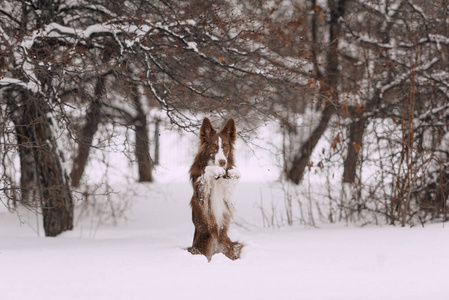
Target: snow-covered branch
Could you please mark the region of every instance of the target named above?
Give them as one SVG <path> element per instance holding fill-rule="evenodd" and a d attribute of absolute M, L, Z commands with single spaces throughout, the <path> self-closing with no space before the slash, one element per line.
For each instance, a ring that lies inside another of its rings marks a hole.
<path fill-rule="evenodd" d="M 410 66 L 407 70 L 407 71 L 396 77 L 396 79 L 392 81 L 387 84 L 380 87 L 380 92 L 379 96 L 381 100 L 382 99 L 385 92 L 400 84 L 406 80 L 411 77 L 410 76 L 411 72 L 420 72 L 425 71 L 431 68 L 433 66 L 432 65 L 436 64 L 439 60 L 438 58 L 434 58 L 430 61 L 426 62 L 421 65 L 416 67 Z"/>

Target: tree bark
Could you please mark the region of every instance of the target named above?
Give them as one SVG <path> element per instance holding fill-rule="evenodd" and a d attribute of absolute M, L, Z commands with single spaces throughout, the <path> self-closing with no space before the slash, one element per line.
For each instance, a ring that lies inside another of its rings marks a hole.
<path fill-rule="evenodd" d="M 442 173 L 442 174 L 439 179 L 436 191 L 435 199 L 434 199 L 433 203 L 436 208 L 437 213 L 442 213 L 443 215 L 443 220 L 446 221 L 448 220 L 447 213 L 448 212 L 447 205 L 447 201 L 449 193 L 449 173 L 447 169 L 447 167 Z"/>
<path fill-rule="evenodd" d="M 343 182 L 348 183 L 354 183 L 356 176 L 356 170 L 360 149 L 361 149 L 363 136 L 367 119 L 366 117 L 361 117 L 357 120 L 352 122 L 349 129 L 348 150 L 346 158 L 344 162 Z"/>
<path fill-rule="evenodd" d="M 26 205 L 32 203 L 34 199 L 34 195 L 36 194 L 36 171 L 34 159 L 33 154 L 32 144 L 27 136 L 25 127 L 15 120 L 15 127 L 18 146 L 20 162 L 21 172 L 20 184 L 21 196 L 21 202 Z"/>
<path fill-rule="evenodd" d="M 158 118 L 156 118 L 155 122 L 154 141 L 155 145 L 154 146 L 154 165 L 159 165 L 159 161 L 160 145 L 160 124 L 161 120 Z"/>
<path fill-rule="evenodd" d="M 142 108 L 138 91 L 136 87 L 132 89 L 134 92 L 133 99 L 137 114 L 135 122 L 135 142 L 136 144 L 135 153 L 138 165 L 139 182 L 150 182 L 153 180 L 152 175 L 152 171 L 153 165 L 150 157 L 149 142 L 149 136 L 147 120 L 146 115 Z"/>
<path fill-rule="evenodd" d="M 34 199 L 37 186 L 36 183 L 37 178 L 36 177 L 35 167 L 33 153 L 33 146 L 26 133 L 26 127 L 24 126 L 23 115 L 23 107 L 17 105 L 13 96 L 13 91 L 9 90 L 4 94 L 12 121 L 14 125 L 15 133 L 17 141 L 17 145 L 19 156 L 21 174 L 20 183 L 20 197 L 13 197 L 13 203 L 15 207 L 18 201 L 25 205 L 28 205 L 32 203 Z M 15 93 L 16 97 L 20 99 L 19 94 Z"/>
<path fill-rule="evenodd" d="M 295 156 L 291 167 L 287 175 L 289 180 L 296 184 L 299 184 L 303 177 L 305 169 L 309 161 L 310 156 L 319 140 L 326 129 L 334 110 L 334 108 L 331 104 L 327 104 L 323 110 L 321 119 L 318 126 L 313 132 L 309 138 L 302 146 L 299 151 Z"/>
<path fill-rule="evenodd" d="M 77 154 L 74 160 L 72 169 L 71 174 L 71 185 L 74 187 L 79 187 L 80 181 L 84 172 L 87 162 L 89 155 L 90 149 L 92 145 L 93 138 L 98 129 L 98 126 L 101 120 L 101 98 L 104 92 L 104 78 L 99 77 L 97 83 L 95 87 L 95 97 L 92 101 L 86 115 L 85 120 L 85 124 L 81 131 L 79 138 L 79 144 Z"/>
<path fill-rule="evenodd" d="M 34 164 L 38 178 L 37 182 L 39 187 L 40 198 L 43 216 L 44 231 L 46 236 L 55 236 L 63 232 L 73 228 L 73 200 L 69 189 L 67 176 L 62 167 L 60 154 L 51 126 L 54 126 L 46 115 L 48 106 L 43 98 L 25 95 L 22 106 L 24 110 L 21 127 L 23 130 L 23 134 L 26 139 L 30 141 L 32 152 L 34 159 Z"/>
<path fill-rule="evenodd" d="M 135 151 L 137 159 L 138 165 L 139 178 L 139 182 L 152 182 L 152 164 L 149 153 L 149 146 L 148 129 L 146 121 L 146 115 L 143 116 L 139 116 L 137 123 L 135 127 L 136 141 L 136 147 Z"/>

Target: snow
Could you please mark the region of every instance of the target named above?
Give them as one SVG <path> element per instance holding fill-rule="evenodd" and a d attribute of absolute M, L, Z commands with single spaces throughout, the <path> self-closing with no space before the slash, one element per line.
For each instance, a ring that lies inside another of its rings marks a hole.
<path fill-rule="evenodd" d="M 22 86 L 27 89 L 35 93 L 39 92 L 39 86 L 32 81 L 30 81 L 27 83 L 24 82 L 18 79 L 12 78 L 0 78 L 0 86 L 3 85 L 18 85 Z"/>
<path fill-rule="evenodd" d="M 189 183 L 178 183 L 139 184 L 123 189 L 124 194 L 134 189 L 133 203 L 127 221 L 120 222 L 117 227 L 103 226 L 97 227 L 92 220 L 84 220 L 72 231 L 55 238 L 38 237 L 31 227 L 36 222 L 31 214 L 21 216 L 28 224 L 20 226 L 16 215 L 4 212 L 0 213 L 0 263 L 3 275 L 0 284 L 1 299 L 181 299 L 230 299 L 398 299 L 446 299 L 446 271 L 449 266 L 447 251 L 449 244 L 449 230 L 442 225 L 433 225 L 421 228 L 370 227 L 364 228 L 329 225 L 319 228 L 291 227 L 279 229 L 262 228 L 258 209 L 253 205 L 258 202 L 259 191 L 268 192 L 266 183 L 239 183 L 235 196 L 238 225 L 232 224 L 230 238 L 246 243 L 240 260 L 232 261 L 220 254 L 214 256 L 209 264 L 204 256 L 193 256 L 184 249 L 191 244 L 193 233 L 188 203 L 192 192 Z M 246 220 L 245 226 L 241 225 L 241 220 Z"/>
<path fill-rule="evenodd" d="M 187 49 L 191 49 L 196 52 L 198 53 L 199 52 L 198 50 L 197 43 L 195 42 L 187 42 L 188 47 L 187 48 Z"/>
<path fill-rule="evenodd" d="M 185 23 L 191 26 L 195 26 L 196 25 L 196 21 L 192 19 L 188 19 L 190 20 L 186 20 Z"/>

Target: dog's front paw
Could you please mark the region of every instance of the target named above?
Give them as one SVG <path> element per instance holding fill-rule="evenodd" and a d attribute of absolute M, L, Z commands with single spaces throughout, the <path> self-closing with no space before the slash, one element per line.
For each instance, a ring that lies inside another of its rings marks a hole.
<path fill-rule="evenodd" d="M 241 174 L 240 173 L 237 169 L 231 169 L 227 171 L 227 174 L 230 179 L 240 179 Z"/>
<path fill-rule="evenodd" d="M 224 176 L 226 174 L 226 170 L 224 168 L 217 166 L 207 166 L 205 169 L 205 176 L 209 178 L 215 178 L 217 179 Z"/>

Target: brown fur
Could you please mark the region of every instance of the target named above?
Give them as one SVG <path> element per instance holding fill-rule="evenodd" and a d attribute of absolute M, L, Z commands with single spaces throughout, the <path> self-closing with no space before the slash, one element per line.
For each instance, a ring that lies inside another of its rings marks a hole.
<path fill-rule="evenodd" d="M 202 254 L 206 256 L 209 261 L 215 253 L 222 253 L 232 260 L 238 259 L 243 245 L 237 242 L 232 242 L 227 235 L 228 228 L 232 217 L 232 207 L 226 202 L 226 211 L 223 215 L 223 221 L 219 227 L 216 221 L 214 215 L 211 210 L 211 197 L 210 186 L 204 183 L 203 176 L 210 160 L 214 160 L 218 148 L 217 143 L 218 137 L 221 137 L 223 145 L 223 153 L 227 158 L 226 173 L 218 180 L 231 180 L 227 173 L 234 168 L 234 145 L 236 138 L 236 131 L 234 119 L 229 119 L 223 129 L 218 132 L 214 129 L 209 119 L 204 118 L 200 131 L 200 143 L 199 150 L 190 169 L 190 177 L 194 192 L 190 203 L 192 210 L 192 219 L 195 229 L 192 247 L 187 250 L 193 254 Z"/>

